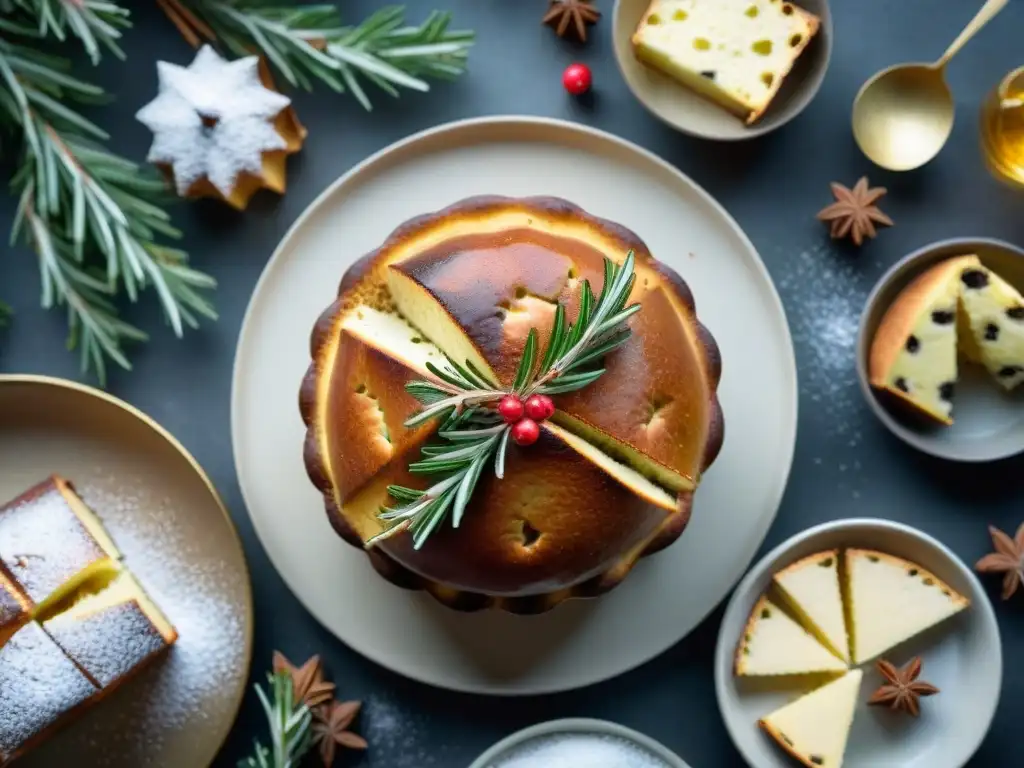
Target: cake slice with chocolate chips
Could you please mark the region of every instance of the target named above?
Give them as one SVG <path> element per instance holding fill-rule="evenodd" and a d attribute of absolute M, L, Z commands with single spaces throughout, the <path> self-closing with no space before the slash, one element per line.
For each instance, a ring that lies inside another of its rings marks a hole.
<path fill-rule="evenodd" d="M 961 349 L 967 357 L 983 365 L 1003 387 L 1009 390 L 1024 382 L 1024 297 L 1006 281 L 981 264 L 962 272 L 961 302 L 964 311 L 961 326 Z"/>
<path fill-rule="evenodd" d="M 958 371 L 957 350 L 957 316 L 961 277 L 982 268 L 976 255 L 966 255 L 945 260 L 924 272 L 903 289 L 886 312 L 875 333 L 869 353 L 868 374 L 873 387 L 890 393 L 927 417 L 947 425 L 952 423 L 952 400 Z"/>

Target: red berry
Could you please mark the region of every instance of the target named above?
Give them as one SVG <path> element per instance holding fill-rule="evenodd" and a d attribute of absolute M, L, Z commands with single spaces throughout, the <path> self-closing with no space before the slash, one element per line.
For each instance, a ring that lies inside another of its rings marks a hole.
<path fill-rule="evenodd" d="M 497 410 L 505 422 L 509 424 L 513 424 L 519 421 L 524 416 L 524 404 L 518 396 L 514 395 L 505 395 L 500 400 Z"/>
<path fill-rule="evenodd" d="M 569 93 L 577 96 L 585 93 L 591 88 L 592 82 L 592 75 L 591 71 L 585 64 L 579 63 L 574 63 L 567 67 L 563 74 L 563 86 Z"/>
<path fill-rule="evenodd" d="M 511 437 L 519 446 L 527 446 L 533 444 L 538 440 L 540 433 L 540 428 L 536 421 L 528 418 L 524 418 L 517 422 L 511 429 Z"/>
<path fill-rule="evenodd" d="M 536 394 L 529 397 L 525 403 L 525 412 L 527 417 L 539 422 L 547 419 L 554 413 L 555 409 L 554 404 L 550 396 Z"/>

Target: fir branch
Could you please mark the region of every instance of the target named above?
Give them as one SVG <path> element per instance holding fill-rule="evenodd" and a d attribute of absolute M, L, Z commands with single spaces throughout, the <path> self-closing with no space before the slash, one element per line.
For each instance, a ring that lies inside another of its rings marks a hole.
<path fill-rule="evenodd" d="M 79 348 L 83 372 L 94 372 L 101 384 L 105 383 L 107 359 L 128 370 L 131 366 L 123 348 L 126 342 L 146 340 L 144 332 L 119 319 L 113 300 L 121 290 L 134 302 L 147 287 L 155 290 L 172 331 L 180 338 L 185 326 L 196 327 L 200 317 L 217 318 L 214 308 L 203 294 L 216 285 L 212 278 L 188 267 L 186 254 L 158 243 L 158 238 L 180 236 L 159 204 L 167 188 L 154 169 L 143 169 L 103 147 L 107 134 L 71 106 L 74 102 L 87 103 L 102 99 L 102 90 L 68 74 L 69 61 L 37 51 L 30 39 L 11 38 L 0 31 L 0 123 L 21 140 L 21 163 L 11 182 L 20 199 L 11 235 L 12 243 L 21 235 L 39 254 L 43 307 L 65 306 L 68 316 L 69 348 Z"/>
<path fill-rule="evenodd" d="M 32 28 L 26 22 L 19 23 L 0 19 L 0 32 L 4 31 L 25 34 L 33 30 L 40 38 L 53 37 L 62 42 L 66 40 L 69 34 L 79 39 L 94 65 L 99 61 L 104 47 L 122 60 L 125 56 L 119 45 L 123 29 L 130 27 L 129 11 L 112 0 L 0 0 L 0 15 L 11 17 L 19 14 L 36 21 Z"/>
<path fill-rule="evenodd" d="M 292 677 L 286 672 L 268 675 L 269 697 L 259 684 L 254 686 L 268 722 L 270 739 L 270 747 L 265 746 L 257 740 L 254 744 L 254 754 L 238 763 L 238 768 L 296 768 L 312 745 L 311 714 L 305 703 L 294 704 Z"/>
<path fill-rule="evenodd" d="M 625 306 L 635 282 L 635 252 L 629 251 L 621 267 L 605 258 L 603 290 L 596 300 L 588 280 L 583 282 L 576 322 L 569 324 L 564 306 L 559 303 L 544 354 L 539 356 L 536 329 L 529 331 L 511 388 L 503 390 L 477 371 L 468 360 L 463 367 L 446 355 L 447 368 L 426 364 L 436 381 L 415 380 L 406 384 L 406 390 L 424 406 L 406 420 L 405 427 L 414 427 L 435 418 L 443 421 L 436 435 L 443 441 L 422 446 L 422 459 L 409 465 L 411 474 L 443 476 L 425 491 L 392 484 L 387 491 L 400 505 L 382 508 L 377 517 L 387 525 L 382 532 L 365 542 L 368 548 L 404 530 L 412 534 L 414 549 L 419 549 L 450 513 L 453 527 L 457 529 L 484 468 L 493 458 L 495 477 L 504 478 L 505 457 L 512 426 L 504 422 L 494 406 L 503 398 L 512 394 L 524 401 L 531 396 L 559 394 L 578 390 L 598 380 L 606 369 L 591 367 L 626 342 L 632 333 L 626 323 L 641 305 Z"/>
<path fill-rule="evenodd" d="M 373 108 L 365 87 L 366 82 L 397 98 L 402 88 L 424 92 L 429 91 L 428 79 L 451 79 L 463 73 L 474 37 L 471 31 L 450 30 L 451 14 L 433 11 L 420 26 L 406 26 L 404 6 L 383 7 L 355 26 L 344 26 L 337 8 L 331 4 L 275 5 L 273 0 L 157 0 L 165 13 L 194 46 L 202 39 L 217 40 L 238 57 L 260 52 L 278 73 L 293 86 L 311 90 L 314 82 L 320 82 L 338 92 L 350 92 L 367 111 Z"/>

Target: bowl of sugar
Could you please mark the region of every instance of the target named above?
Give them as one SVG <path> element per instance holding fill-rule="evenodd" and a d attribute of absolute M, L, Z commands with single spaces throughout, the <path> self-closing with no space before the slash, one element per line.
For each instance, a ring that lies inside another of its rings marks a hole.
<path fill-rule="evenodd" d="M 689 768 L 688 764 L 664 746 L 645 735 L 620 725 L 602 720 L 573 718 L 551 721 L 532 726 L 511 735 L 496 744 L 474 761 L 469 768 Z"/>

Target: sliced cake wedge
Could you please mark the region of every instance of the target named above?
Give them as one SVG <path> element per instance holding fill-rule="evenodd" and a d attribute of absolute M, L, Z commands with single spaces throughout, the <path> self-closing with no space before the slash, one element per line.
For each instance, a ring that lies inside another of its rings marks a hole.
<path fill-rule="evenodd" d="M 962 349 L 968 357 L 982 364 L 1002 387 L 1010 391 L 1024 380 L 1024 298 L 1019 291 L 998 275 L 980 264 L 961 273 L 961 304 L 967 333 L 962 333 Z"/>
<path fill-rule="evenodd" d="M 840 558 L 839 550 L 830 550 L 805 557 L 775 574 L 773 580 L 788 604 L 804 625 L 824 645 L 846 663 L 850 661 L 849 648 L 838 569 Z"/>
<path fill-rule="evenodd" d="M 827 649 L 783 611 L 766 597 L 762 597 L 754 606 L 737 650 L 735 662 L 735 673 L 740 676 L 771 676 L 846 671 L 847 665 Z"/>
<path fill-rule="evenodd" d="M 652 0 L 632 37 L 634 52 L 639 61 L 666 74 L 701 95 L 717 103 L 750 124 L 757 121 L 766 111 L 796 62 L 820 27 L 820 18 L 785 0 Z"/>
<path fill-rule="evenodd" d="M 980 265 L 976 255 L 949 258 L 926 270 L 901 291 L 884 315 L 874 335 L 869 352 L 868 369 L 871 386 L 889 393 L 926 416 L 944 424 L 952 423 L 952 402 L 958 370 L 957 359 L 957 316 L 961 274 Z"/>
<path fill-rule="evenodd" d="M 860 669 L 850 671 L 838 679 L 806 694 L 759 720 L 759 726 L 785 750 L 808 768 L 841 768 L 863 675 Z"/>
<path fill-rule="evenodd" d="M 969 607 L 969 600 L 919 565 L 897 557 L 872 550 L 848 549 L 845 553 L 846 592 L 853 660 L 858 664 L 869 661 L 908 639 Z"/>

